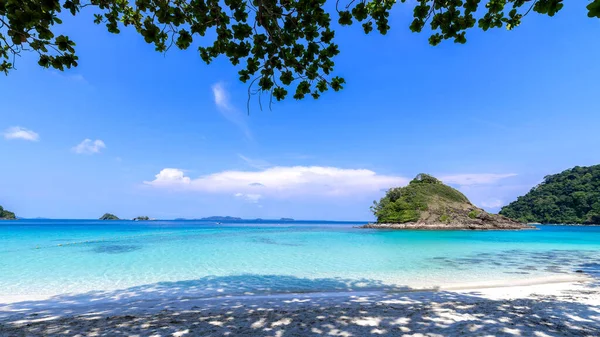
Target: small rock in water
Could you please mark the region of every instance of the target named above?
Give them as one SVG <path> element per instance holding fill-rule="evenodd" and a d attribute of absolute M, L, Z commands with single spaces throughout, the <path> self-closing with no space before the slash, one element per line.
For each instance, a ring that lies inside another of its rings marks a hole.
<path fill-rule="evenodd" d="M 575 273 L 584 273 L 584 271 L 582 270 L 576 270 Z"/>

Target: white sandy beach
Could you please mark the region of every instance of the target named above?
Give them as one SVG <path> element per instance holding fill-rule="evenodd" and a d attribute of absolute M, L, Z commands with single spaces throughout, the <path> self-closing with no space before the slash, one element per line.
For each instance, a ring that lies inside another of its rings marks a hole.
<path fill-rule="evenodd" d="M 0 336 L 253 336 L 353 336 L 376 335 L 405 336 L 600 336 L 600 295 L 597 281 L 581 276 L 575 275 L 513 282 L 478 284 L 405 291 L 310 294 L 292 294 L 196 299 L 184 296 L 146 300 L 113 293 L 102 296 L 64 296 L 44 300 L 0 298 L 0 327 Z"/>

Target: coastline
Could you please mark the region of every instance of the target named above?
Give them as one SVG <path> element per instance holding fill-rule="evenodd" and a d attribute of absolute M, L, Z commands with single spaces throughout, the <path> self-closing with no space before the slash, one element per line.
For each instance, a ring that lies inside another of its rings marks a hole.
<path fill-rule="evenodd" d="M 203 296 L 194 296 L 184 289 L 169 295 L 166 299 L 170 300 L 184 297 L 190 300 L 205 301 L 218 300 L 223 298 L 245 300 L 262 298 L 263 299 L 294 296 L 321 297 L 360 294 L 381 294 L 423 292 L 474 290 L 494 288 L 504 288 L 528 286 L 541 286 L 551 284 L 586 282 L 591 280 L 587 275 L 578 274 L 541 276 L 524 279 L 510 279 L 469 282 L 452 283 L 437 285 L 415 286 L 391 285 L 385 288 L 375 289 L 328 291 L 281 292 L 240 295 L 227 295 L 207 297 Z M 94 298 L 94 302 L 101 305 L 108 304 L 120 305 L 127 304 L 132 294 L 127 288 L 120 290 L 106 290 L 94 292 L 72 293 L 53 295 L 0 295 L 0 319 L 8 314 L 12 305 L 20 303 L 37 303 L 36 307 L 46 304 L 53 307 L 61 306 L 68 307 L 75 303 L 86 302 L 87 299 Z M 156 300 L 156 296 L 146 296 L 149 302 Z M 121 300 L 114 301 L 115 297 Z M 151 291 L 148 295 L 154 295 Z"/>
<path fill-rule="evenodd" d="M 254 336 L 308 335 L 363 335 L 377 333 L 411 333 L 451 335 L 459 335 L 467 333 L 511 335 L 507 332 L 520 329 L 520 335 L 532 335 L 536 332 L 554 336 L 591 336 L 600 334 L 600 293 L 592 279 L 578 274 L 508 282 L 494 282 L 392 292 L 381 291 L 367 292 L 280 294 L 261 296 L 245 296 L 197 299 L 182 296 L 148 301 L 128 302 L 126 298 L 103 304 L 92 296 L 86 301 L 61 301 L 57 298 L 41 301 L 0 304 L 0 336 L 26 335 L 31 336 L 88 335 L 99 330 L 104 334 L 114 336 L 159 334 L 164 336 L 207 335 L 245 334 Z"/>
<path fill-rule="evenodd" d="M 552 226 L 560 226 L 579 227 L 600 227 L 600 224 L 566 224 L 542 223 L 536 223 L 534 224 L 530 224 L 528 225 L 533 225 Z"/>
<path fill-rule="evenodd" d="M 524 225 L 500 224 L 496 225 L 486 224 L 457 224 L 435 223 L 426 223 L 413 222 L 409 223 L 370 223 L 356 228 L 375 229 L 408 230 L 537 230 L 537 227 L 530 225 Z"/>

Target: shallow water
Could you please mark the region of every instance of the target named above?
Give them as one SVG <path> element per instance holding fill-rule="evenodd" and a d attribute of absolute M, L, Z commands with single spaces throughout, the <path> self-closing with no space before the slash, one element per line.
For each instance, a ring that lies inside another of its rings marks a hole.
<path fill-rule="evenodd" d="M 148 222 L 71 220 L 20 220 L 0 222 L 0 296 L 39 295 L 48 296 L 61 294 L 122 289 L 149 290 L 159 293 L 183 293 L 199 297 L 266 293 L 382 289 L 394 286 L 423 287 L 443 284 L 530 278 L 553 275 L 570 274 L 579 269 L 591 274 L 598 273 L 600 260 L 600 227 L 540 226 L 540 230 L 516 231 L 383 231 L 352 228 L 360 223 L 294 222 L 279 224 L 275 222 L 218 224 L 199 221 L 152 221 Z"/>

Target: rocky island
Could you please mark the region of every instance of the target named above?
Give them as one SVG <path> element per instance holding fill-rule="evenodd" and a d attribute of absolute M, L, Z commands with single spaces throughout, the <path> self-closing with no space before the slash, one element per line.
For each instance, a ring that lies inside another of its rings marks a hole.
<path fill-rule="evenodd" d="M 109 213 L 105 213 L 104 215 L 99 218 L 99 220 L 121 220 L 116 216 L 114 215 Z"/>
<path fill-rule="evenodd" d="M 15 214 L 12 212 L 5 210 L 1 205 L 0 207 L 0 220 L 15 220 L 16 218 Z"/>
<path fill-rule="evenodd" d="M 361 226 L 365 228 L 396 229 L 460 230 L 509 230 L 535 228 L 535 227 L 521 223 L 501 215 L 490 214 L 472 204 L 467 197 L 457 190 L 444 184 L 434 177 L 426 174 L 419 174 L 406 187 L 388 189 L 386 194 L 379 202 L 375 201 L 371 209 L 377 219 L 377 223 Z"/>

